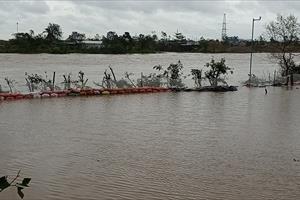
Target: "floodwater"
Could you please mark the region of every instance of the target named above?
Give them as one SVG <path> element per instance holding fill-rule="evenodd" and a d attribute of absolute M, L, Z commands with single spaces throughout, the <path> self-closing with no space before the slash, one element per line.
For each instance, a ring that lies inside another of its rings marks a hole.
<path fill-rule="evenodd" d="M 110 66 L 114 69 L 117 79 L 124 78 L 124 72 L 133 73 L 132 79 L 135 80 L 141 76 L 141 71 L 145 75 L 156 72 L 152 67 L 156 65 L 161 65 L 166 69 L 170 63 L 177 63 L 179 59 L 184 67 L 184 76 L 190 74 L 191 69 L 196 68 L 206 70 L 205 64 L 212 58 L 219 59 L 223 57 L 226 58 L 226 64 L 230 67 L 234 68 L 234 74 L 229 76 L 228 83 L 239 85 L 241 81 L 247 80 L 249 71 L 249 54 L 209 54 L 187 53 L 164 53 L 162 54 L 153 54 L 113 55 L 94 55 L 80 54 L 58 55 L 39 54 L 35 55 L 17 54 L 0 54 L 0 84 L 7 90 L 4 78 L 7 77 L 16 81 L 16 88 L 22 91 L 26 91 L 25 82 L 25 72 L 30 73 L 36 73 L 44 75 L 46 71 L 49 79 L 52 79 L 52 75 L 55 70 L 56 74 L 56 83 L 59 85 L 63 80 L 62 75 L 71 73 L 73 79 L 77 79 L 78 72 L 82 70 L 89 79 L 88 85 L 95 86 L 93 82 L 101 83 L 105 70 Z M 270 74 L 273 78 L 273 73 L 276 68 L 276 63 L 270 62 L 268 54 L 254 54 L 253 67 L 252 72 L 260 77 L 268 78 Z M 193 82 L 190 76 L 182 80 L 189 86 L 193 86 Z"/>
<path fill-rule="evenodd" d="M 300 88 L 268 88 L 268 95 L 262 87 L 251 89 L 240 87 L 238 92 L 218 93 L 163 93 L 94 97 L 65 98 L 0 102 L 0 174 L 13 176 L 21 169 L 21 175 L 32 178 L 31 187 L 24 190 L 25 199 L 53 199 L 57 200 L 70 199 L 206 199 L 254 200 L 267 199 L 296 200 L 300 195 L 300 163 L 293 160 L 300 160 Z M 1 79 L 5 74 L 17 77 L 19 73 L 52 70 L 62 72 L 66 69 L 76 72 L 82 66 L 91 79 L 96 79 L 97 75 L 109 64 L 119 70 L 118 75 L 122 76 L 122 71 L 137 71 L 151 72 L 152 64 L 166 64 L 181 59 L 184 65 L 199 66 L 213 55 L 209 54 L 163 54 L 141 55 L 9 55 L 2 54 L 0 58 Z M 248 54 L 215 54 L 219 57 L 225 56 L 228 62 L 234 66 L 235 72 L 231 80 L 235 85 L 247 78 L 248 66 Z M 267 60 L 267 54 L 256 54 L 254 72 L 263 75 L 263 71 L 273 71 L 276 67 Z M 0 199 L 18 199 L 15 187 L 0 193 Z M 98 67 L 95 63 L 105 63 Z"/>

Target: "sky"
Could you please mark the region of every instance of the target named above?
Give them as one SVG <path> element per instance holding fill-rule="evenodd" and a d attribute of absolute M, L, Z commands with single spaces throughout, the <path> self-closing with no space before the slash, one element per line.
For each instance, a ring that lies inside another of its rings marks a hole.
<path fill-rule="evenodd" d="M 202 36 L 205 38 L 216 39 L 220 39 L 221 35 L 223 16 L 226 12 L 227 24 L 227 35 L 247 39 L 251 38 L 251 34 L 252 18 L 262 17 L 261 21 L 255 22 L 255 38 L 264 34 L 266 24 L 275 19 L 278 13 L 284 15 L 293 14 L 300 19 L 300 1 L 292 1 L 250 0 L 246 1 L 242 0 L 213 0 L 209 1 L 193 0 L 187 0 L 183 1 L 177 0 L 134 0 L 130 1 L 122 0 L 88 0 L 84 1 L 76 0 L 66 0 L 62 1 L 54 0 L 0 0 L 0 39 L 8 39 L 14 37 L 11 35 L 17 31 L 17 21 L 19 24 L 19 32 L 27 32 L 31 29 L 37 33 L 41 33 L 49 23 L 54 23 L 59 24 L 62 28 L 64 38 L 68 37 L 73 30 L 81 33 L 85 33 L 87 37 L 92 37 L 97 34 L 104 35 L 109 31 L 114 31 L 121 35 L 127 31 L 133 35 L 142 34 L 151 34 L 154 30 L 159 37 L 162 30 L 172 36 L 177 31 L 181 32 L 190 39 L 198 39 Z"/>

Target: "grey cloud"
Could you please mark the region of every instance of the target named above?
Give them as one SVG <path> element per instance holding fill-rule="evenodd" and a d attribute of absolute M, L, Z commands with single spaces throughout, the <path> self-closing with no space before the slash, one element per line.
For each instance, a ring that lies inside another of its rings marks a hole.
<path fill-rule="evenodd" d="M 28 14 L 47 14 L 50 10 L 46 2 L 44 1 L 24 1 L 18 0 L 16 1 L 0 1 L 0 11 L 3 12 L 25 13 Z"/>
<path fill-rule="evenodd" d="M 195 12 L 212 14 L 217 11 L 222 11 L 226 7 L 226 3 L 222 1 L 173 1 L 169 0 L 159 1 L 150 1 L 145 0 L 139 1 L 84 1 L 71 1 L 75 4 L 84 7 L 91 7 L 119 11 L 124 11 L 128 10 L 149 13 L 157 12 L 157 10 L 163 10 L 176 12 L 178 11 L 187 12 Z"/>
<path fill-rule="evenodd" d="M 83 32 L 90 36 L 97 34 L 95 33 L 104 34 L 111 30 L 116 31 L 120 34 L 127 31 L 133 34 L 165 31 L 172 35 L 177 29 L 192 38 L 204 36 L 210 38 L 220 38 L 223 13 L 227 13 L 228 31 L 228 35 L 237 35 L 242 38 L 249 38 L 251 27 L 251 21 L 253 17 L 262 16 L 263 20 L 256 24 L 256 36 L 264 32 L 264 24 L 276 18 L 276 13 L 280 13 L 287 14 L 292 13 L 299 17 L 300 2 L 294 1 L 260 1 L 256 0 L 248 1 L 229 0 L 223 1 L 170 1 L 172 0 L 156 1 L 147 0 L 141 1 L 76 1 L 71 0 L 67 1 L 52 1 L 40 0 L 32 1 L 28 0 L 24 1 L 0 1 L 0 38 L 9 38 L 16 29 L 16 21 L 20 21 L 20 31 L 27 31 L 32 28 L 37 32 L 42 32 L 49 22 L 57 23 L 62 26 L 65 38 L 73 31 L 78 31 Z"/>

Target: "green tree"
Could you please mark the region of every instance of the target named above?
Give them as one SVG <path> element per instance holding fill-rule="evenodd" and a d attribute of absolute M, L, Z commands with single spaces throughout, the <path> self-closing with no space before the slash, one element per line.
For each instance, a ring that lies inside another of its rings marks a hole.
<path fill-rule="evenodd" d="M 228 67 L 225 63 L 225 59 L 223 58 L 218 62 L 214 62 L 216 61 L 212 58 L 210 62 L 211 63 L 206 63 L 205 67 L 209 68 L 209 70 L 205 72 L 205 78 L 208 79 L 208 80 L 212 87 L 213 86 L 218 86 L 218 83 L 223 83 L 227 85 L 226 80 L 225 82 L 226 77 L 225 75 L 230 71 L 231 75 L 233 73 L 232 68 Z"/>

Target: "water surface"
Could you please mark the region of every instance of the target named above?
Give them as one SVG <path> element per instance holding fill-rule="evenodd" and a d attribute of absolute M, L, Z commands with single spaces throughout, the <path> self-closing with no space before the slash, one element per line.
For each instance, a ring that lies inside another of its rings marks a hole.
<path fill-rule="evenodd" d="M 230 199 L 235 200 L 246 199 L 289 199 L 294 200 L 300 196 L 300 162 L 294 162 L 293 158 L 300 159 L 300 109 L 300 89 L 268 88 L 269 94 L 264 96 L 264 88 L 251 89 L 240 87 L 238 92 L 222 93 L 164 93 L 94 97 L 66 98 L 4 102 L 0 102 L 0 136 L 1 140 L 0 151 L 0 175 L 14 175 L 21 168 L 22 175 L 32 177 L 31 187 L 24 191 L 26 199 L 192 199 Z M 156 55 L 138 55 L 109 58 L 126 63 L 131 59 L 154 63 L 157 55 L 167 62 L 186 56 L 197 56 L 193 54 L 160 54 Z M 16 192 L 14 188 L 0 193 L 0 199 L 18 199 Z M 246 57 L 233 54 L 231 62 L 242 63 L 246 61 Z M 233 82 L 237 82 L 243 78 L 241 72 L 248 68 L 245 62 L 237 72 L 242 78 L 235 76 Z M 10 73 L 8 63 L 15 63 L 11 60 L 3 63 L 2 74 Z M 11 66 L 14 75 L 26 65 Z M 65 65 L 58 57 L 55 62 L 67 68 L 72 64 Z M 37 60 L 33 60 L 30 69 L 35 70 Z M 98 68 L 89 66 L 88 74 Z M 47 60 L 42 66 L 53 66 Z M 126 70 L 134 69 L 134 62 Z M 261 66 L 267 61 L 261 61 Z M 41 66 L 41 71 L 47 68 Z"/>

